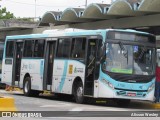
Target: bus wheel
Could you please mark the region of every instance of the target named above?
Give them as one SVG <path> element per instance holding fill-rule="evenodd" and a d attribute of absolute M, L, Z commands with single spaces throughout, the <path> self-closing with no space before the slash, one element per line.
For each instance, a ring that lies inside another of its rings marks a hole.
<path fill-rule="evenodd" d="M 75 88 L 74 96 L 77 103 L 78 103 L 82 104 L 84 101 L 83 90 L 83 86 L 81 82 L 79 82 Z"/>
<path fill-rule="evenodd" d="M 23 84 L 23 91 L 25 96 L 31 96 L 32 94 L 31 86 L 31 82 L 30 77 L 26 77 Z"/>
<path fill-rule="evenodd" d="M 121 107 L 128 107 L 130 103 L 130 100 L 126 99 L 118 99 L 117 101 L 117 105 Z"/>

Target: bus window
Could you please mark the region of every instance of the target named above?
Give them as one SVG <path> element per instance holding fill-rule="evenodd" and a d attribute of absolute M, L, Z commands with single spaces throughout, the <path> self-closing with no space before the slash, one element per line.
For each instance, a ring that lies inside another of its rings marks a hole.
<path fill-rule="evenodd" d="M 72 40 L 68 39 L 61 38 L 60 40 L 59 38 L 58 44 L 57 57 L 65 58 L 69 58 L 70 52 L 71 41 Z"/>
<path fill-rule="evenodd" d="M 33 50 L 34 42 L 33 40 L 27 40 L 25 41 L 24 52 L 24 57 L 32 57 Z"/>
<path fill-rule="evenodd" d="M 72 47 L 71 52 L 72 50 L 71 55 L 71 57 L 74 58 L 84 58 L 85 56 L 85 52 L 86 38 L 73 38 Z"/>
<path fill-rule="evenodd" d="M 13 41 L 9 41 L 7 42 L 6 53 L 6 57 L 13 57 L 13 53 L 14 49 L 13 51 L 14 47 L 14 42 Z"/>
<path fill-rule="evenodd" d="M 43 57 L 44 53 L 44 45 L 45 41 L 43 40 L 37 40 L 35 41 L 34 52 L 34 57 Z"/>

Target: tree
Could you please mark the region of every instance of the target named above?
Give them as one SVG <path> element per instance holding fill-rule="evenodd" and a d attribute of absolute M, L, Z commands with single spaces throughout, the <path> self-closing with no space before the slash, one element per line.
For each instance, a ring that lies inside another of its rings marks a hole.
<path fill-rule="evenodd" d="M 0 19 L 8 19 L 15 18 L 13 14 L 13 13 L 10 12 L 6 10 L 6 7 L 2 8 L 0 10 Z"/>

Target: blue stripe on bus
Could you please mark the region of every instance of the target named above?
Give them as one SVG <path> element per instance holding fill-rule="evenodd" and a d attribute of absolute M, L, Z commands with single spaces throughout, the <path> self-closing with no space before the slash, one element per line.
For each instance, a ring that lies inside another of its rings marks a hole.
<path fill-rule="evenodd" d="M 58 88 L 59 92 L 62 92 L 62 88 L 63 88 L 66 77 L 67 71 L 68 62 L 67 59 L 64 63 L 64 68 L 63 73 L 60 84 Z"/>
<path fill-rule="evenodd" d="M 17 40 L 16 39 L 31 38 L 44 38 L 48 37 L 48 34 L 29 34 L 27 35 L 20 35 L 8 36 L 6 37 L 6 41 L 10 40 L 10 39 L 14 40 L 13 39 Z"/>
<path fill-rule="evenodd" d="M 40 65 L 40 76 L 43 77 L 44 65 L 44 60 L 41 60 Z"/>

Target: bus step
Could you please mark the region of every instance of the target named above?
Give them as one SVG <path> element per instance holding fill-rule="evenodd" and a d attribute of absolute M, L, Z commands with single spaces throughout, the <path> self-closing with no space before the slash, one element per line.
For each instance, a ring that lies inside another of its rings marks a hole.
<path fill-rule="evenodd" d="M 91 95 L 92 97 L 93 93 L 93 88 L 92 87 L 88 88 L 90 87 L 86 88 L 85 89 L 84 94 L 87 95 Z"/>

